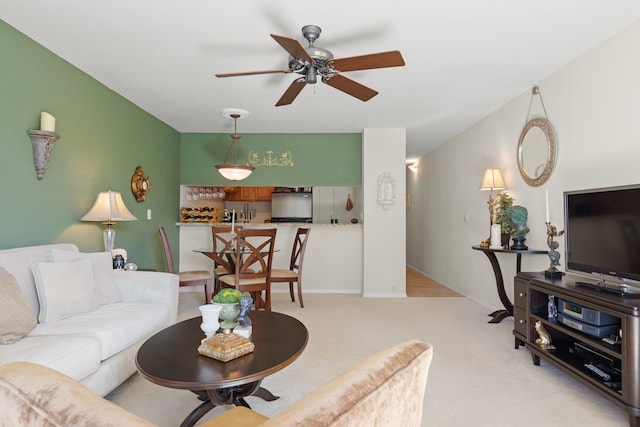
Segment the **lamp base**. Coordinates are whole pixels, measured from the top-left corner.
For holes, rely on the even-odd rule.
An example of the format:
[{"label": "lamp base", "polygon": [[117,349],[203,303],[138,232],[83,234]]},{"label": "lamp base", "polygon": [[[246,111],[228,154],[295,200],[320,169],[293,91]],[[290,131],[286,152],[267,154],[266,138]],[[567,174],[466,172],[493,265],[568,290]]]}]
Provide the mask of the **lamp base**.
[{"label": "lamp base", "polygon": [[105,252],[107,252],[112,253],[115,243],[115,230],[112,228],[112,224],[107,223],[107,227],[104,231],[103,233]]}]

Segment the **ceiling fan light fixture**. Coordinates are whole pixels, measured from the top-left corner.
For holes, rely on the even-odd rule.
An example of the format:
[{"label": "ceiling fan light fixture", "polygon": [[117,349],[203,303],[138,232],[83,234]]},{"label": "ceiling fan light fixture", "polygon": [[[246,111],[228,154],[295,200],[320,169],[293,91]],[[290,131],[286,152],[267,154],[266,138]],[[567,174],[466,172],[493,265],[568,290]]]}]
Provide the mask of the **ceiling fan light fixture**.
[{"label": "ceiling fan light fixture", "polygon": [[305,80],[307,84],[316,84],[317,82],[317,74],[315,66],[311,65],[309,65],[307,71]]},{"label": "ceiling fan light fixture", "polygon": [[[247,158],[239,143],[240,137],[237,133],[237,119],[246,117],[250,114],[247,111],[238,109],[226,109],[222,111],[222,116],[234,119],[234,133],[231,134],[232,142],[229,150],[225,158],[224,164],[216,165],[215,167],[224,178],[234,181],[237,181],[245,179],[256,169],[249,165]],[[242,154],[245,158],[247,160],[245,164],[239,164],[237,160],[237,154],[238,148],[241,150]],[[226,162],[231,158],[231,163]]]}]

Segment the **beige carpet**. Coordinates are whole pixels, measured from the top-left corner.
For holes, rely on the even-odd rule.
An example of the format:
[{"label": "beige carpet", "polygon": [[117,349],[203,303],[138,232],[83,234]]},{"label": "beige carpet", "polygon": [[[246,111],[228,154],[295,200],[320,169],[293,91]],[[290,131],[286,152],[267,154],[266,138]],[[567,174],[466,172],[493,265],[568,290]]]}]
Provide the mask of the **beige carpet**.
[{"label": "beige carpet", "polygon": [[[289,301],[288,294],[278,293],[273,296],[273,310],[291,315],[301,320],[309,329],[309,342],[304,352],[296,362],[264,380],[262,385],[282,398],[270,403],[254,397],[247,398],[248,403],[256,410],[268,416],[276,414],[368,354],[410,338],[416,338],[431,342],[434,346],[434,358],[428,379],[422,426],[517,426],[521,427],[560,426],[629,426],[625,412],[545,362],[538,367],[532,364],[529,352],[522,348],[515,351],[511,319],[498,324],[487,324],[489,310],[465,298],[456,297],[387,299],[374,299],[351,295],[305,294],[305,309]],[[136,374],[107,397],[117,404],[161,426],[176,426],[199,402],[191,392],[165,388],[152,384]],[[197,306],[201,304],[200,293],[182,292],[180,303],[180,317],[184,319],[198,315]],[[204,419],[214,416],[226,408],[215,408]]]}]

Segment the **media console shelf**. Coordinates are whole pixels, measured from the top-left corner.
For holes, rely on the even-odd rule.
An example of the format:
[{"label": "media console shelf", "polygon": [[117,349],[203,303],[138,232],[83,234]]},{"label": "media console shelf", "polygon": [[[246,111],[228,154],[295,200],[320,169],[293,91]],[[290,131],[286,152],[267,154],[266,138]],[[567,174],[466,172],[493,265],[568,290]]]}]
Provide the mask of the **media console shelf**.
[{"label": "media console shelf", "polygon": [[[583,278],[567,274],[558,279],[545,278],[543,274],[524,272],[515,277],[514,288],[526,302],[525,309],[514,311],[514,332],[516,343],[521,342],[530,350],[534,365],[540,365],[541,359],[549,362],[602,395],[611,401],[627,410],[631,427],[640,427],[640,322],[640,298],[629,298],[574,285],[576,281],[585,281]],[[585,333],[591,326],[581,329],[575,317],[567,317],[570,327],[553,314],[549,316],[550,295],[555,309],[559,309],[557,300],[563,300],[566,307],[576,307],[573,316],[587,312],[606,317],[608,323],[620,326],[607,326],[607,331],[614,330],[620,339],[604,341],[603,338],[609,338],[609,334],[601,338]],[[535,327],[539,321],[551,338],[554,349],[545,349],[535,341],[541,336]]]}]

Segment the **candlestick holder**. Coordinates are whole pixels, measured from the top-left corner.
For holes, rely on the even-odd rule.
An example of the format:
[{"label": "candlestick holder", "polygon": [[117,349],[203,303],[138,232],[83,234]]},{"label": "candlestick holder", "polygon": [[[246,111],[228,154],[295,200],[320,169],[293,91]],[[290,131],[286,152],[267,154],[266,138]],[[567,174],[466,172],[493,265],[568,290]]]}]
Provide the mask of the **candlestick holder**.
[{"label": "candlestick holder", "polygon": [[556,227],[549,222],[545,222],[547,231],[547,244],[549,248],[548,256],[550,260],[550,264],[548,269],[544,271],[545,277],[550,278],[556,278],[561,277],[564,273],[556,268],[559,266],[560,253],[556,250],[559,246],[559,243],[554,240],[554,237],[558,237],[564,235],[564,230],[558,232]]},{"label": "candlestick holder", "polygon": [[31,139],[32,143],[34,164],[36,171],[38,180],[42,180],[45,172],[49,169],[51,152],[54,143],[60,138],[60,134],[51,131],[33,130],[28,130],[27,132]]}]

